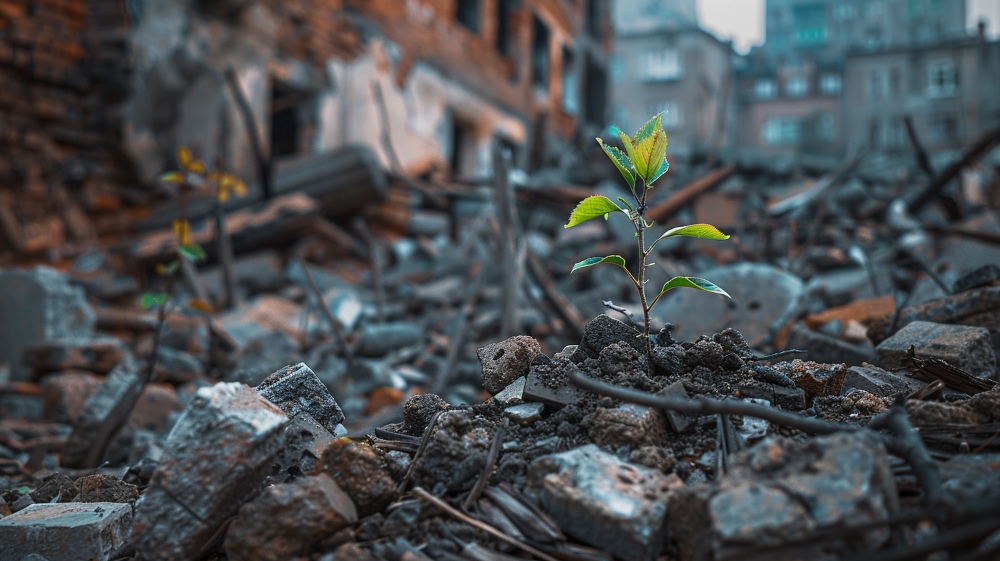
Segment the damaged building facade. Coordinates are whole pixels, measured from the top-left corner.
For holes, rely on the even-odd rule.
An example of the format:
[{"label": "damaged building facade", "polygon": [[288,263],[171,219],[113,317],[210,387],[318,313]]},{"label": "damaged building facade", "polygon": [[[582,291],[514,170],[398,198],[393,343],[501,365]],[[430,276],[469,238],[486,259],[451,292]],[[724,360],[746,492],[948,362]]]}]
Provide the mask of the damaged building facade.
[{"label": "damaged building facade", "polygon": [[384,166],[415,174],[444,169],[461,178],[489,174],[489,148],[495,140],[514,147],[526,143],[532,123],[544,114],[545,134],[571,141],[581,123],[603,124],[603,77],[607,36],[602,2],[479,0],[418,1],[414,0],[336,1],[301,0],[245,2],[185,2],[145,1],[134,16],[135,91],[127,110],[128,147],[147,179],[168,165],[175,146],[189,145],[206,159],[218,154],[234,169],[248,175],[253,171],[247,131],[223,79],[227,64],[231,65],[246,93],[264,139],[277,163],[327,153],[345,145],[362,144],[370,147]]},{"label": "damaged building facade", "polygon": [[[571,143],[588,126],[592,137],[604,123],[607,55],[612,39],[604,0],[191,0],[176,2],[163,0],[109,1],[95,2],[7,2],[0,5],[0,69],[5,85],[0,101],[4,148],[32,154],[47,146],[55,164],[78,158],[84,176],[105,169],[101,182],[118,186],[151,183],[163,171],[176,168],[175,149],[188,145],[197,157],[210,161],[218,156],[230,170],[255,182],[257,174],[247,121],[226,79],[227,71],[235,74],[254,118],[257,136],[281,173],[283,163],[323,155],[346,145],[366,145],[387,169],[416,174],[439,171],[463,178],[490,174],[490,147],[496,141],[516,149],[534,137]],[[5,169],[8,185],[21,185],[34,171]]]}]

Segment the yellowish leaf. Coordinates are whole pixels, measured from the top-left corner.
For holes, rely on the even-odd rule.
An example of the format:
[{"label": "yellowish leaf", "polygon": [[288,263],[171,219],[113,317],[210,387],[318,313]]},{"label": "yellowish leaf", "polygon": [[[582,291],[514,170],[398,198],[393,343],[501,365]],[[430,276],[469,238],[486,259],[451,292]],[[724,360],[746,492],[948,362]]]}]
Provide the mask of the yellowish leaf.
[{"label": "yellowish leaf", "polygon": [[203,312],[207,314],[211,314],[212,310],[211,306],[203,300],[196,298],[189,301],[188,306],[195,309]]},{"label": "yellowish leaf", "polygon": [[173,228],[180,246],[187,246],[191,245],[190,226],[188,220],[176,219],[173,222]]}]

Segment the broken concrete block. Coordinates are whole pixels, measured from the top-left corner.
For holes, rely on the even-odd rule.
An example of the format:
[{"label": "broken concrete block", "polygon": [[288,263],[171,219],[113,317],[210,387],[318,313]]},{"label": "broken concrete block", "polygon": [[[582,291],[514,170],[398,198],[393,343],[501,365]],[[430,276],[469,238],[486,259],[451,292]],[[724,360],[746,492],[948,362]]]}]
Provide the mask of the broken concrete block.
[{"label": "broken concrete block", "polygon": [[365,325],[362,329],[353,351],[359,356],[370,357],[380,357],[398,349],[419,344],[423,338],[422,330],[417,324],[404,322]]},{"label": "broken concrete block", "polygon": [[96,467],[103,459],[93,457],[92,450],[107,444],[111,435],[102,435],[101,430],[106,418],[119,416],[124,417],[126,408],[133,404],[142,391],[142,378],[136,371],[134,365],[127,361],[120,364],[111,372],[87,401],[77,420],[60,456],[60,464],[66,467],[77,468]]},{"label": "broken concrete block", "polygon": [[49,421],[65,424],[71,424],[75,423],[90,396],[95,392],[104,379],[89,372],[77,371],[70,371],[46,376],[41,380],[42,404],[44,418]]},{"label": "broken concrete block", "polygon": [[797,323],[792,326],[785,348],[806,350],[808,359],[820,363],[844,363],[848,365],[858,365],[872,358],[874,354],[874,350],[869,343],[852,343],[836,337],[814,331],[801,323]]},{"label": "broken concrete block", "polygon": [[848,368],[842,383],[841,395],[845,395],[856,388],[880,397],[892,397],[899,394],[907,395],[927,385],[926,382],[900,374],[887,371],[873,365],[865,364]]},{"label": "broken concrete block", "polygon": [[24,353],[29,346],[60,339],[89,338],[93,333],[96,316],[86,301],[83,289],[71,285],[66,276],[49,267],[39,266],[29,271],[9,269],[0,272],[0,318],[17,318],[17,321],[0,321],[0,363],[10,364],[12,380],[17,381],[28,381],[32,371],[21,363]]},{"label": "broken concrete block", "polygon": [[[886,519],[898,512],[898,497],[889,459],[882,442],[875,433],[851,432],[821,437],[802,442],[772,436],[734,457],[732,470],[721,482],[709,503],[717,548],[781,543],[815,527]],[[888,539],[890,532],[885,528],[876,528],[862,535],[862,542],[866,548],[877,548]]]},{"label": "broken concrete block", "polygon": [[740,386],[740,396],[745,398],[762,399],[771,403],[784,410],[799,411],[807,408],[806,393],[801,387],[787,387],[783,385],[755,380],[751,380]]},{"label": "broken concrete block", "polygon": [[284,446],[289,419],[280,409],[243,384],[220,383],[199,390],[173,428],[165,444],[163,453],[143,499],[136,508],[135,541],[143,559],[154,561],[197,557],[223,522],[237,511],[242,504],[258,493],[276,457]]},{"label": "broken concrete block", "polygon": [[40,555],[49,561],[72,561],[83,559],[90,561],[105,561],[116,558],[129,545],[133,521],[132,508],[129,504],[111,503],[57,503],[53,504],[35,504],[0,520],[0,551],[4,560],[20,560],[32,554]]},{"label": "broken concrete block", "polygon": [[745,262],[705,271],[701,275],[726,290],[732,298],[714,297],[698,291],[677,291],[663,298],[651,314],[656,325],[668,322],[675,324],[674,335],[680,341],[694,341],[699,336],[718,332],[728,327],[736,328],[751,347],[755,348],[768,341],[772,341],[779,331],[789,323],[800,304],[800,300],[805,292],[803,282],[797,277],[770,265]]},{"label": "broken concrete block", "polygon": [[[970,290],[919,305],[902,309],[897,326],[904,326],[915,321],[925,321],[943,324],[954,324],[983,327],[992,330],[1000,330],[1000,286],[989,286]],[[892,315],[888,314],[870,326],[868,332],[869,338],[876,344],[890,336],[889,328],[892,321]]]},{"label": "broken concrete block", "polygon": [[574,353],[574,357],[588,358],[598,358],[604,348],[614,343],[623,342],[641,353],[645,353],[646,343],[642,338],[640,332],[623,322],[613,318],[604,313],[596,317],[587,324],[584,331],[584,337]]},{"label": "broken concrete block", "polygon": [[379,454],[369,446],[344,439],[331,443],[323,452],[320,470],[330,476],[352,500],[360,516],[364,517],[381,511],[398,497],[397,485]]},{"label": "broken concrete block", "polygon": [[74,486],[79,502],[88,503],[128,503],[133,502],[139,498],[139,492],[137,486],[107,474],[94,474],[77,479]]},{"label": "broken concrete block", "polygon": [[878,366],[888,369],[897,369],[905,365],[909,347],[913,346],[917,357],[940,359],[975,376],[994,379],[996,371],[996,357],[991,343],[989,329],[962,325],[940,324],[923,321],[915,321],[908,324],[876,347]]},{"label": "broken concrete block", "polygon": [[623,446],[660,446],[666,430],[667,422],[662,412],[656,409],[629,403],[613,408],[601,408],[586,417],[583,422],[591,439],[600,446],[615,448]]},{"label": "broken concrete block", "polygon": [[416,394],[409,398],[404,405],[403,411],[404,419],[402,432],[416,436],[422,435],[427,425],[436,414],[449,408],[449,403],[436,394]]},{"label": "broken concrete block", "polygon": [[522,396],[525,401],[539,402],[558,409],[573,403],[586,392],[570,384],[568,377],[571,371],[580,371],[574,362],[564,359],[556,359],[547,364],[533,365],[528,374]]},{"label": "broken concrete block", "polygon": [[816,397],[840,395],[843,380],[847,370],[845,364],[824,364],[796,359],[790,362],[781,362],[774,365],[772,369],[787,376],[800,388],[805,391],[807,402]]},{"label": "broken concrete block", "polygon": [[322,426],[306,411],[299,411],[292,419],[287,430],[286,445],[280,454],[275,466],[272,470],[272,481],[283,482],[313,471],[324,450],[335,440],[347,432],[345,428],[342,434],[333,434]]},{"label": "broken concrete block", "polygon": [[482,365],[481,376],[483,387],[492,394],[497,394],[518,378],[526,375],[534,358],[541,353],[540,344],[534,338],[527,336],[515,336],[500,342],[494,343],[478,349],[476,354]]},{"label": "broken concrete block", "polygon": [[86,337],[65,338],[47,341],[27,347],[24,352],[23,362],[32,372],[35,380],[47,373],[71,369],[80,369],[98,373],[107,373],[130,355],[128,348],[122,341],[114,337],[101,336],[92,338]]},{"label": "broken concrete block", "polygon": [[302,363],[291,366],[287,366],[273,373],[254,389],[257,394],[276,405],[290,417],[294,417],[301,411],[305,411],[331,433],[336,433],[338,424],[346,420],[343,412],[324,384],[308,366]]},{"label": "broken concrete block", "polygon": [[660,552],[666,537],[666,499],[675,483],[659,471],[623,462],[592,444],[565,452],[537,458],[528,469],[528,486],[538,493],[542,509],[567,533],[586,544],[613,552],[616,558],[635,560],[654,560]]},{"label": "broken concrete block", "polygon": [[246,561],[284,561],[306,553],[319,540],[357,521],[357,513],[350,497],[325,473],[288,483],[270,486],[258,497],[242,506],[237,517],[228,527],[225,542],[225,548],[228,559]]},{"label": "broken concrete block", "polygon": [[987,263],[965,272],[956,280],[953,286],[953,292],[958,293],[980,287],[985,286],[993,285],[1000,282],[1000,266],[994,263]]}]

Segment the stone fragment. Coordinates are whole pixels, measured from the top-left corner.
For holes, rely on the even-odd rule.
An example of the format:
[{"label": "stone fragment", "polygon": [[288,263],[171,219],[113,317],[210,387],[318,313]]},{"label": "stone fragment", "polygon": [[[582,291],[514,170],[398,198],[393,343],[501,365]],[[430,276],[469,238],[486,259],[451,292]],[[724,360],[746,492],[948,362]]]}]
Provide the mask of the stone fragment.
[{"label": "stone fragment", "polygon": [[380,357],[399,349],[419,344],[423,337],[422,331],[418,325],[406,322],[397,322],[393,323],[371,324],[363,327],[354,348],[355,353],[359,356],[370,357]]},{"label": "stone fragment", "polygon": [[492,394],[497,394],[518,378],[526,375],[533,359],[542,352],[540,345],[534,338],[527,336],[515,336],[500,342],[494,343],[478,349],[476,354],[482,366],[481,374],[483,387]]},{"label": "stone fragment", "polygon": [[60,503],[56,504],[35,504],[0,520],[0,551],[4,560],[18,561],[32,554],[39,555],[50,561],[74,561],[84,559],[91,561],[104,561],[117,558],[119,553],[125,551],[129,543],[132,531],[133,517],[131,506],[127,504],[109,503]]},{"label": "stone fragment", "polygon": [[409,398],[404,405],[403,412],[404,417],[403,428],[404,433],[416,436],[422,435],[427,425],[436,414],[449,408],[449,403],[436,394],[416,394]]},{"label": "stone fragment", "polygon": [[666,420],[660,410],[629,403],[613,408],[600,408],[583,419],[590,437],[598,446],[616,448],[623,446],[656,446],[661,444],[666,430]]},{"label": "stone fragment", "polygon": [[66,277],[50,267],[39,266],[29,271],[10,269],[0,271],[0,318],[17,318],[17,321],[0,321],[0,364],[10,364],[12,380],[17,381],[29,381],[32,370],[21,363],[25,350],[32,345],[63,339],[88,338],[93,334],[96,316],[86,301],[83,289],[71,285]]},{"label": "stone fragment", "polygon": [[318,422],[331,433],[337,432],[337,425],[345,420],[343,412],[324,384],[308,366],[302,363],[291,366],[287,366],[273,373],[254,389],[257,394],[276,405],[290,417],[294,417],[301,411],[307,412]]},{"label": "stone fragment", "polygon": [[382,511],[398,496],[397,485],[391,476],[385,464],[376,451],[369,446],[352,442],[346,439],[340,439],[330,444],[323,452],[320,470],[329,475],[352,500],[360,517],[364,517]]},{"label": "stone fragment", "polygon": [[[778,437],[770,437],[734,457],[732,469],[720,482],[709,503],[717,553],[721,548],[783,543],[791,537],[819,526],[884,520],[898,512],[898,497],[889,459],[882,442],[877,435],[861,432],[835,434],[800,442]],[[889,537],[889,529],[876,527],[860,536],[859,546],[872,549],[882,545]]]},{"label": "stone fragment", "polygon": [[[681,433],[688,429],[694,421],[692,417],[679,412],[670,410],[665,412],[666,419],[669,423],[671,429],[676,433]],[[660,394],[670,398],[679,399],[690,399],[682,382],[678,380],[661,390]]]},{"label": "stone fragment", "polygon": [[92,452],[97,447],[105,445],[106,441],[102,442],[101,430],[105,419],[112,416],[124,416],[125,409],[133,404],[142,391],[142,381],[133,364],[126,361],[114,369],[86,402],[60,455],[60,464],[66,467],[77,468],[94,467],[101,462],[101,458],[96,458]]},{"label": "stone fragment", "polygon": [[88,372],[78,371],[70,371],[46,376],[41,380],[42,403],[44,418],[49,421],[65,424],[71,424],[75,423],[90,396],[94,393],[102,382],[103,378]]},{"label": "stone fragment", "polygon": [[511,406],[504,409],[504,413],[513,421],[523,425],[529,425],[541,419],[541,414],[544,408],[544,404],[540,403],[523,403]]},{"label": "stone fragment", "polygon": [[298,412],[292,419],[287,429],[286,444],[279,456],[275,466],[272,470],[272,480],[282,482],[295,478],[313,471],[324,450],[335,440],[347,432],[345,428],[340,435],[330,432],[316,421],[309,413],[303,410]]},{"label": "stone fragment", "polygon": [[927,426],[934,427],[944,425],[972,425],[977,424],[978,420],[975,414],[967,408],[947,403],[933,401],[907,400],[906,405],[907,413],[912,423],[916,426]]},{"label": "stone fragment", "polygon": [[623,462],[591,444],[565,452],[537,458],[528,469],[528,487],[538,493],[542,509],[549,514],[563,531],[586,544],[614,553],[616,558],[634,560],[654,560],[660,552],[666,537],[666,500],[672,488],[678,485],[675,478],[671,479],[656,470]]},{"label": "stone fragment", "polygon": [[136,501],[139,497],[139,492],[137,486],[113,476],[104,474],[95,474],[80,478],[75,482],[74,487],[79,501],[85,503],[126,503]]},{"label": "stone fragment", "polygon": [[55,501],[58,497],[58,502],[68,502],[76,497],[77,491],[74,487],[74,481],[69,477],[62,473],[57,472],[49,475],[44,478],[41,485],[30,493],[32,500],[37,503],[47,503]]},{"label": "stone fragment", "polygon": [[144,560],[155,561],[197,557],[224,521],[236,512],[241,505],[258,493],[274,460],[284,446],[289,419],[280,409],[244,385],[235,383],[220,383],[199,390],[173,428],[165,444],[164,451],[142,501],[137,505],[135,536],[137,550]]},{"label": "stone fragment", "polygon": [[520,401],[523,399],[523,393],[526,383],[526,377],[523,376],[518,378],[497,394],[493,396],[494,399],[503,404],[508,404]]},{"label": "stone fragment", "polygon": [[128,426],[138,429],[160,432],[168,430],[173,414],[183,410],[174,387],[170,384],[151,383],[146,385],[142,392],[136,405],[128,419]]},{"label": "stone fragment", "polygon": [[892,397],[899,394],[907,395],[927,385],[926,382],[897,373],[890,372],[869,364],[865,364],[848,368],[842,383],[841,395],[845,395],[854,389],[863,390],[879,397]]},{"label": "stone fragment", "polygon": [[614,343],[623,342],[644,355],[646,346],[640,332],[627,324],[611,317],[606,314],[600,314],[587,324],[584,331],[584,337],[574,353],[574,357],[588,358],[598,358],[604,348]]},{"label": "stone fragment", "polygon": [[728,327],[738,330],[750,346],[755,348],[774,339],[778,332],[789,323],[799,306],[805,287],[799,278],[770,265],[745,262],[705,271],[702,276],[726,290],[732,298],[713,296],[700,291],[675,291],[661,300],[651,314],[655,324],[670,322],[675,325],[674,336],[680,341],[692,341],[701,335],[716,333]]},{"label": "stone fragment", "polygon": [[975,376],[994,379],[996,372],[996,357],[991,343],[989,330],[979,327],[934,323],[922,321],[916,321],[907,325],[876,347],[878,366],[888,369],[898,369],[906,364],[908,347],[913,346],[917,357],[940,359]]},{"label": "stone fragment", "polygon": [[798,411],[807,408],[806,393],[801,387],[787,387],[783,385],[768,383],[757,380],[751,380],[741,386],[739,391],[741,397],[766,400],[784,410]]},{"label": "stone fragment", "polygon": [[573,403],[584,395],[583,391],[569,383],[568,376],[571,371],[580,371],[576,364],[564,359],[553,360],[550,364],[533,366],[529,371],[522,394],[523,400],[538,402],[558,409]]},{"label": "stone fragment", "polygon": [[1000,281],[1000,266],[994,263],[987,263],[965,272],[955,282],[953,288],[953,293],[958,293],[980,287],[989,285],[993,285]]},{"label": "stone fragment", "polygon": [[836,337],[814,331],[799,322],[792,326],[785,347],[791,349],[800,349],[806,351],[806,355],[810,360],[821,363],[844,363],[850,365],[858,365],[872,358],[874,350],[869,343],[852,343]]},{"label": "stone fragment", "polygon": [[51,340],[29,346],[25,349],[22,361],[32,372],[34,379],[39,379],[46,373],[71,369],[80,369],[98,373],[107,373],[130,355],[129,350],[122,341],[114,337],[101,336],[97,337],[76,337]]},{"label": "stone fragment", "polygon": [[[898,326],[901,327],[915,321],[925,321],[943,324],[954,324],[983,327],[995,331],[1000,329],[1000,286],[989,286],[970,290],[912,307],[904,308],[898,317]],[[868,330],[869,338],[877,344],[890,336],[889,328],[892,323],[892,314],[888,314],[883,317],[873,321]]]},{"label": "stone fragment", "polygon": [[774,370],[786,375],[800,388],[805,391],[807,402],[816,397],[840,395],[844,377],[848,368],[843,364],[824,364],[796,359],[790,362],[781,362],[774,365]]},{"label": "stone fragment", "polygon": [[242,506],[237,517],[228,527],[225,542],[227,559],[245,561],[285,561],[306,553],[316,542],[357,521],[357,512],[349,496],[325,473],[288,483],[270,486],[258,497]]}]

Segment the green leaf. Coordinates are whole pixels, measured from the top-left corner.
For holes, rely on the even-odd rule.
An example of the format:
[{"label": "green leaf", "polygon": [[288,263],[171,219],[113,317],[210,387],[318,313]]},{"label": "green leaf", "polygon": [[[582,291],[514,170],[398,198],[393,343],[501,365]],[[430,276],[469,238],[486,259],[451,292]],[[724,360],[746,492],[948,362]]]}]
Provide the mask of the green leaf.
[{"label": "green leaf", "polygon": [[625,208],[627,208],[630,212],[633,211],[632,207],[631,206],[627,200],[622,197],[617,197],[617,200],[623,204]]},{"label": "green leaf", "polygon": [[594,195],[586,198],[578,204],[572,212],[568,223],[563,227],[568,228],[590,219],[606,215],[612,212],[622,212],[627,215],[626,211],[618,206],[608,198],[600,195]]},{"label": "green leaf", "polygon": [[596,138],[604,151],[614,163],[634,193],[634,184],[635,182],[633,174],[634,170],[632,165],[625,153],[613,146],[605,145],[601,138]]},{"label": "green leaf", "polygon": [[662,175],[666,173],[669,168],[669,163],[664,157],[664,159],[659,169],[646,184],[651,187],[653,183],[659,179]]},{"label": "green leaf", "polygon": [[638,157],[636,152],[636,148],[629,136],[620,130],[618,132],[619,138],[622,142],[631,165],[632,170],[635,172],[636,179],[641,178],[641,174],[638,173],[638,167],[634,166]]},{"label": "green leaf", "polygon": [[600,257],[592,257],[576,263],[571,270],[571,273],[576,271],[578,269],[591,266],[598,264],[605,263],[616,265],[626,270],[627,271],[625,259],[618,255],[610,255],[612,256]]},{"label": "green leaf", "polygon": [[21,494],[26,494],[31,490],[30,487],[26,486],[21,486],[21,487],[14,489],[16,491]]},{"label": "green leaf", "polygon": [[646,122],[636,133],[633,138],[633,142],[636,146],[645,139],[653,135],[657,131],[662,129],[661,121],[663,112],[662,112],[655,115]]},{"label": "green leaf", "polygon": [[659,170],[665,157],[666,147],[667,146],[666,135],[662,130],[655,130],[653,134],[645,138],[638,143],[635,148],[635,156],[632,160],[638,176],[643,180],[645,185],[649,185],[651,179]]},{"label": "green leaf", "polygon": [[731,237],[725,234],[715,227],[709,224],[694,224],[673,228],[663,233],[658,240],[670,237],[681,236],[695,237],[700,238],[716,240],[725,240]]},{"label": "green leaf", "polygon": [[177,248],[180,254],[191,261],[196,262],[206,259],[207,255],[203,249],[198,244],[193,244],[189,245],[182,245]]},{"label": "green leaf", "polygon": [[663,285],[660,295],[674,288],[684,287],[693,288],[722,295],[731,298],[728,293],[710,281],[701,278],[693,277],[675,277]]},{"label": "green leaf", "polygon": [[153,298],[155,302],[158,306],[163,306],[168,298],[168,294],[166,292],[162,292]]},{"label": "green leaf", "polygon": [[139,304],[142,308],[147,309],[151,308],[155,303],[155,298],[151,293],[146,293],[141,296]]}]

